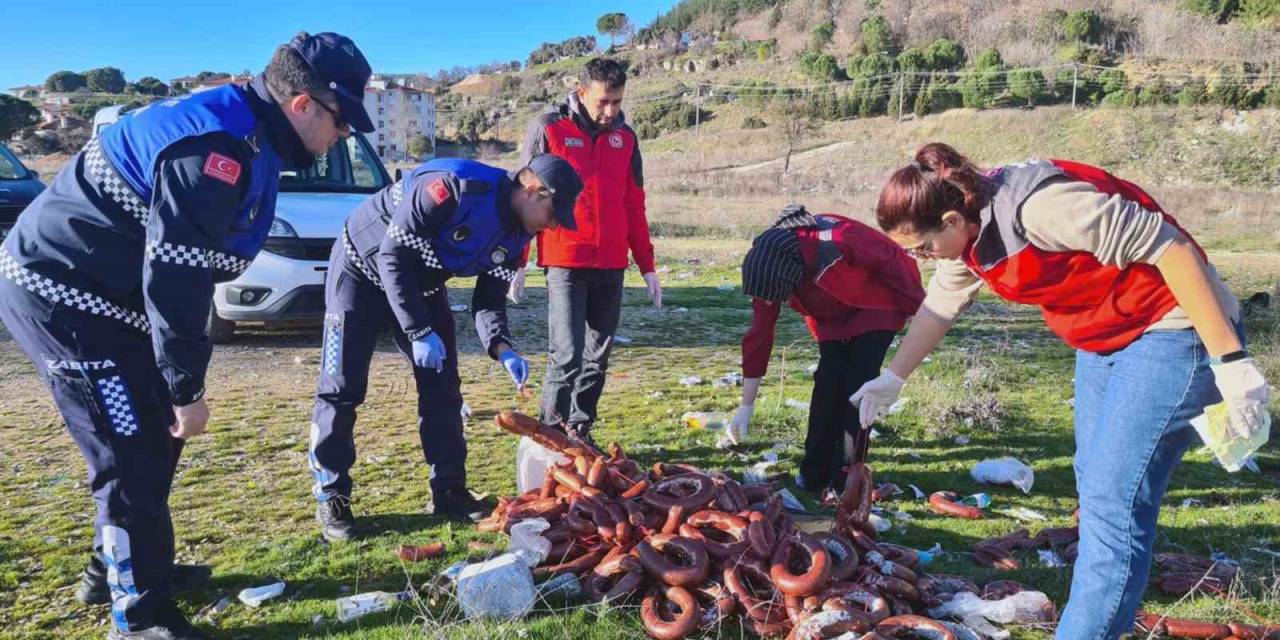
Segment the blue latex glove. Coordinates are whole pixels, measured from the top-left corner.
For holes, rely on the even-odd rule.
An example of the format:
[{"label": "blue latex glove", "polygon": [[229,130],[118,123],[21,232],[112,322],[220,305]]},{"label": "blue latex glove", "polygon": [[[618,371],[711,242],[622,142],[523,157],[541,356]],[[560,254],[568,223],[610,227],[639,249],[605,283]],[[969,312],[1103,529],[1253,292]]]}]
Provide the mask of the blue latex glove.
[{"label": "blue latex glove", "polygon": [[513,349],[508,349],[499,356],[500,363],[504,366],[518,388],[523,388],[528,378],[529,369],[527,360],[523,358]]},{"label": "blue latex glove", "polygon": [[412,342],[412,353],[415,366],[425,369],[433,369],[438,372],[442,371],[447,352],[443,342],[437,333],[431,332]]}]

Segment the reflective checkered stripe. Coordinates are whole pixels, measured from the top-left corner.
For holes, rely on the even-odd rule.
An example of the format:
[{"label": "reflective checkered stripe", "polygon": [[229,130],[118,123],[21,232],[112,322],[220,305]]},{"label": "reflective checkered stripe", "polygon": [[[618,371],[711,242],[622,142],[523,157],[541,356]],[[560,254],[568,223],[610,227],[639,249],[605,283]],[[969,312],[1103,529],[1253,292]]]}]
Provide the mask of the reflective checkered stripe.
[{"label": "reflective checkered stripe", "polygon": [[85,312],[118,320],[127,324],[144,333],[150,333],[150,325],[144,314],[117,305],[97,295],[62,284],[29,270],[18,264],[8,252],[0,248],[0,275],[20,286],[52,302]]},{"label": "reflective checkered stripe", "polygon": [[149,217],[150,209],[125,181],[120,176],[102,152],[100,138],[94,138],[85,146],[84,155],[86,177],[123,210],[145,227]]},{"label": "reflective checkered stripe", "polygon": [[322,358],[322,369],[327,376],[335,377],[340,374],[343,326],[342,320],[326,318]]},{"label": "reflective checkered stripe", "polygon": [[499,265],[488,271],[489,274],[505,281],[509,283],[513,282],[518,272],[503,265]]},{"label": "reflective checkered stripe", "polygon": [[115,433],[122,436],[130,436],[137,432],[139,426],[133,402],[123,379],[120,375],[114,375],[96,380],[96,385],[101,407],[105,413]]},{"label": "reflective checkered stripe", "polygon": [[443,269],[442,265],[436,256],[429,240],[412,233],[392,221],[387,227],[387,235],[402,245],[415,250],[420,254],[425,265],[430,268],[437,269]]},{"label": "reflective checkered stripe", "polygon": [[348,262],[354,266],[372,283],[379,289],[383,289],[383,286],[378,275],[374,270],[369,268],[362,257],[360,256],[351,240],[346,228],[344,225],[343,234],[343,241],[344,249]]},{"label": "reflective checkered stripe", "polygon": [[146,258],[150,260],[154,259],[171,264],[201,268],[210,268],[235,274],[243,273],[250,266],[251,261],[243,259],[217,251],[166,242],[160,242],[149,240],[146,245]]},{"label": "reflective checkered stripe", "polygon": [[390,194],[393,210],[399,207],[403,200],[404,188],[403,180],[394,183],[390,188]]}]

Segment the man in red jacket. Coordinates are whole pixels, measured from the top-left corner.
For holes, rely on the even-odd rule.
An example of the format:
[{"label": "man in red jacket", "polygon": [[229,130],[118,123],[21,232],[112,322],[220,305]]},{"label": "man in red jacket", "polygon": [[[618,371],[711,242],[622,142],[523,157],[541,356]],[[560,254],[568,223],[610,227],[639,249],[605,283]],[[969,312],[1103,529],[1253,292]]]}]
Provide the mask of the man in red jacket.
[{"label": "man in red jacket", "polygon": [[[654,254],[646,219],[641,156],[636,135],[624,121],[621,105],[625,90],[626,68],[616,60],[595,57],[585,65],[578,88],[563,102],[531,122],[523,148],[522,163],[547,152],[566,158],[585,182],[575,208],[576,231],[563,228],[544,231],[537,236],[538,263],[546,272],[548,297],[549,361],[541,404],[541,420],[547,424],[567,424],[572,435],[589,440],[589,431],[597,416],[597,403],[604,387],[608,358],[618,323],[629,250],[646,283],[648,293],[655,306],[661,308],[661,289],[654,265]],[[514,288],[523,289],[523,272]]]}]

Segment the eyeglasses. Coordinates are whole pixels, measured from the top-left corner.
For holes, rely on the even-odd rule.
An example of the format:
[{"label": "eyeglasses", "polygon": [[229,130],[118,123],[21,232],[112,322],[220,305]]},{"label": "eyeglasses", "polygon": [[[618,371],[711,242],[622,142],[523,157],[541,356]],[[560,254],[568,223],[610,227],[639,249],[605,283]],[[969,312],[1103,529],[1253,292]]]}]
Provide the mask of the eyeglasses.
[{"label": "eyeglasses", "polygon": [[912,247],[904,247],[904,250],[911,256],[918,259],[932,259],[934,256],[935,248],[936,232],[930,233],[928,239]]},{"label": "eyeglasses", "polygon": [[320,106],[332,116],[336,128],[340,130],[345,129],[349,126],[347,122],[341,116],[340,112],[330,107],[322,101],[312,97],[312,101]]}]

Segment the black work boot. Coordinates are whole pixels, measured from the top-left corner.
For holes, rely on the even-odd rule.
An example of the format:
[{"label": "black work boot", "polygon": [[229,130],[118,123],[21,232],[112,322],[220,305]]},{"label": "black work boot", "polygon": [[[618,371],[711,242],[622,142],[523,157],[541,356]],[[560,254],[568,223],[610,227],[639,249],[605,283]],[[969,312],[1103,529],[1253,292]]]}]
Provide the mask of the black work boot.
[{"label": "black work boot", "polygon": [[183,613],[171,601],[157,605],[153,618],[154,625],[135,631],[121,631],[113,626],[107,635],[107,640],[209,640],[209,636],[205,634],[191,624]]},{"label": "black work boot", "polygon": [[319,503],[316,510],[316,519],[321,526],[322,535],[325,540],[330,542],[351,540],[357,537],[356,524],[350,505],[350,499],[345,496],[334,496],[329,499]]},{"label": "black work boot", "polygon": [[[81,574],[80,583],[75,587],[74,598],[82,604],[91,605],[109,604],[112,599],[107,581],[107,568],[99,555],[93,553],[88,564]],[[171,585],[174,592],[192,591],[200,588],[208,582],[212,574],[212,569],[207,565],[174,564],[170,575]]]},{"label": "black work boot", "polygon": [[469,522],[478,522],[488,516],[493,506],[475,498],[465,487],[453,487],[442,490],[433,490],[432,500],[427,507],[427,513],[444,516],[454,520]]}]

